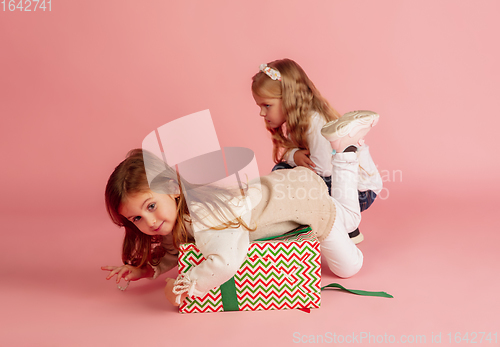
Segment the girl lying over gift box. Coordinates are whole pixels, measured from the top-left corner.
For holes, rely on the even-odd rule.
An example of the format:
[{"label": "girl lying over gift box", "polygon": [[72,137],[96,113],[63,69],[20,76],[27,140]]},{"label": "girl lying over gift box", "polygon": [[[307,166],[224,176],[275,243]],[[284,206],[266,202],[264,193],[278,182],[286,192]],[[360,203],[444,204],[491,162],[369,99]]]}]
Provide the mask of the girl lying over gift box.
[{"label": "girl lying over gift box", "polygon": [[[117,284],[123,279],[128,282],[144,278],[155,278],[177,265],[178,246],[182,243],[194,240],[206,260],[175,279],[168,279],[164,294],[172,304],[179,305],[186,296],[201,296],[233,277],[244,261],[250,242],[259,238],[284,234],[300,225],[310,225],[321,244],[321,251],[331,271],[340,277],[351,277],[359,271],[363,262],[363,254],[350,239],[347,232],[357,228],[361,219],[358,197],[358,159],[356,151],[362,138],[377,121],[378,115],[368,111],[325,124],[322,134],[331,142],[335,153],[332,157],[332,197],[328,193],[328,189],[322,179],[311,170],[303,167],[282,171],[275,171],[255,182],[251,181],[242,189],[227,189],[212,185],[193,185],[185,180],[173,169],[149,152],[138,149],[130,151],[126,159],[117,166],[107,182],[105,197],[107,210],[114,223],[125,228],[122,258],[124,266],[103,266],[102,270],[110,271],[107,280],[116,276]],[[148,183],[147,170],[156,170],[159,174]]]}]

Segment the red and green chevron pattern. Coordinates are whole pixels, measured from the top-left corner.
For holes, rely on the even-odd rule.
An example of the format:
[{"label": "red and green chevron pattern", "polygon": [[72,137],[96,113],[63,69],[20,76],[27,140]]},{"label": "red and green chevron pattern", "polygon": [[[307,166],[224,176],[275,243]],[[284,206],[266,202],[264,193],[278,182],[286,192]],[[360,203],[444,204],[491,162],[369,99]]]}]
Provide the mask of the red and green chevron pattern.
[{"label": "red and green chevron pattern", "polygon": [[[200,298],[186,298],[179,307],[179,311],[183,313],[208,312],[216,312],[223,311],[222,297],[220,288],[213,289],[204,296]],[[179,273],[185,273],[192,267],[198,265],[205,259],[194,243],[188,243],[180,246],[180,251],[178,259],[178,263]]]},{"label": "red and green chevron pattern", "polygon": [[[320,291],[321,274],[320,261],[320,245],[309,227],[306,232],[292,236],[284,236],[278,240],[255,242],[251,243],[247,257],[241,268],[234,277],[239,310],[260,310],[306,308],[319,308],[321,300]],[[187,298],[179,308],[181,313],[210,312],[224,311],[221,289],[217,287],[201,298]],[[179,257],[179,273],[187,272],[191,267],[199,264],[205,259],[194,244],[186,244],[181,246],[181,251]]]}]

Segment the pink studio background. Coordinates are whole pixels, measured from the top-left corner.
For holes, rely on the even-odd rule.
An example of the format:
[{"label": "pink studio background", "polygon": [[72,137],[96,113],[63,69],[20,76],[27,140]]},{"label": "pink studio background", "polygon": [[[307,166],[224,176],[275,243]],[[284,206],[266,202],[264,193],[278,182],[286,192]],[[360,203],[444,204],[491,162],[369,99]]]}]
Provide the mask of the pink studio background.
[{"label": "pink studio background", "polygon": [[[448,333],[496,333],[498,340],[499,240],[495,203],[499,194],[497,141],[499,100],[500,50],[498,43],[500,3],[495,0],[471,2],[447,0],[409,2],[396,0],[317,1],[203,1],[175,2],[105,1],[65,2],[52,0],[52,12],[0,11],[1,214],[2,221],[0,306],[0,345],[5,346],[106,346],[231,345],[290,345],[329,333],[387,335],[425,336],[427,344],[441,332],[443,346],[448,344]],[[242,146],[255,150],[261,174],[271,171],[271,143],[250,93],[250,80],[260,63],[289,56],[301,64],[323,95],[342,113],[356,109],[370,109],[381,113],[381,120],[367,140],[386,182],[385,194],[365,214],[361,227],[366,239],[360,246],[366,257],[362,272],[350,279],[339,279],[324,269],[323,283],[338,282],[350,288],[389,291],[395,299],[368,298],[332,291],[323,294],[322,308],[308,314],[295,310],[181,315],[163,299],[163,280],[134,282],[125,293],[119,292],[98,267],[119,263],[122,233],[107,219],[102,196],[108,175],[131,148],[140,147],[143,137],[168,121],[209,108],[222,146]]]}]

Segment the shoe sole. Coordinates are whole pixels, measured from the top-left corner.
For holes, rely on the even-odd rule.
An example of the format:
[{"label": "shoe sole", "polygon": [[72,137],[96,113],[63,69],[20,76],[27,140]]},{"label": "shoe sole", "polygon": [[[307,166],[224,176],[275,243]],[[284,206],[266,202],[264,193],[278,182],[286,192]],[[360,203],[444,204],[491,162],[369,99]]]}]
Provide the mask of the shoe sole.
[{"label": "shoe sole", "polygon": [[362,233],[360,233],[356,236],[349,239],[355,244],[358,244],[362,242],[364,239],[364,237]]},{"label": "shoe sole", "polygon": [[356,128],[361,129],[375,126],[378,121],[379,117],[377,113],[371,111],[365,110],[359,110],[346,113],[340,118],[336,120],[326,123],[322,128],[321,133],[327,140],[331,142],[344,137],[349,134]]}]

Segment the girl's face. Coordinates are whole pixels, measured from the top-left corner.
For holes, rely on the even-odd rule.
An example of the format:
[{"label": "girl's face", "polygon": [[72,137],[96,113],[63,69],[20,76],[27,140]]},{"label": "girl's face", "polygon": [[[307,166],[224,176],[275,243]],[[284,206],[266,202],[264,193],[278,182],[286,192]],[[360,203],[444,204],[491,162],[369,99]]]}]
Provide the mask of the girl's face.
[{"label": "girl's face", "polygon": [[167,235],[171,233],[175,225],[177,214],[177,203],[175,199],[178,195],[161,194],[149,191],[139,192],[128,197],[119,207],[119,213],[136,225],[141,232],[148,235]]},{"label": "girl's face", "polygon": [[274,98],[263,98],[257,95],[253,94],[254,99],[256,103],[260,108],[260,116],[264,117],[269,127],[274,129],[279,127],[286,122],[286,118],[283,112],[282,107],[282,99]]}]

